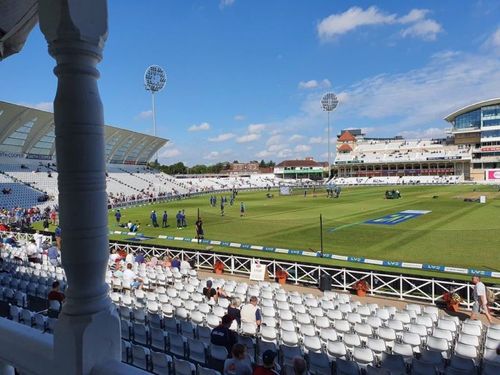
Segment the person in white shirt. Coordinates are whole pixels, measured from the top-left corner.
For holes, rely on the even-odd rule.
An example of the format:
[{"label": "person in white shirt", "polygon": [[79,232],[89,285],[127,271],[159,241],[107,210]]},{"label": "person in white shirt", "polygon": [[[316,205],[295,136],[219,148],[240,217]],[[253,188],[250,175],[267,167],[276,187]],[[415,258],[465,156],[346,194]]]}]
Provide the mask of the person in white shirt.
[{"label": "person in white shirt", "polygon": [[133,254],[132,253],[128,253],[125,259],[126,264],[127,263],[133,263],[135,260],[135,258]]},{"label": "person in white shirt", "polygon": [[33,236],[36,245],[39,250],[43,249],[42,248],[42,244],[44,239],[44,237],[38,230]]},{"label": "person in white shirt", "polygon": [[127,287],[133,289],[141,289],[143,283],[142,279],[138,278],[135,273],[132,269],[132,264],[128,263],[126,268],[123,272],[122,276],[123,284]]},{"label": "person in white shirt", "polygon": [[242,324],[254,324],[256,329],[261,325],[262,318],[260,308],[256,305],[258,304],[258,300],[256,296],[252,296],[249,301],[249,303],[242,306],[241,311],[241,320]]},{"label": "person in white shirt", "polygon": [[26,249],[26,253],[29,261],[35,263],[40,263],[41,261],[41,255],[39,254],[39,250],[36,244],[35,245],[35,240],[31,240],[29,244],[27,245]]},{"label": "person in white shirt", "polygon": [[481,312],[485,314],[490,324],[492,323],[492,318],[489,312],[488,308],[488,304],[486,292],[486,288],[485,284],[481,282],[480,276],[472,276],[472,282],[474,285],[473,296],[474,302],[470,319],[475,320],[477,319],[477,315],[481,313]]}]

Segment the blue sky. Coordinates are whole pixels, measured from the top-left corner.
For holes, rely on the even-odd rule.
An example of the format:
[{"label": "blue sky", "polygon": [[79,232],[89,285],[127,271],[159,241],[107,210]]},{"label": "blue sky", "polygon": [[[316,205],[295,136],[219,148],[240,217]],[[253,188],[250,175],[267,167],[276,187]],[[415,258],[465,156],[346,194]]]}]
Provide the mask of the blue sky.
[{"label": "blue sky", "polygon": [[[166,69],[168,77],[167,87],[156,96],[158,135],[172,140],[160,153],[162,162],[211,163],[227,160],[279,160],[312,156],[319,160],[326,160],[326,114],[320,110],[319,100],[324,92],[333,91],[339,96],[340,104],[332,116],[332,134],[341,128],[361,127],[371,136],[403,135],[409,138],[427,138],[443,135],[447,124],[441,119],[454,109],[479,100],[500,96],[500,0],[383,1],[199,0],[195,1],[127,0],[109,0],[109,36],[99,68],[101,72],[100,87],[107,124],[152,134],[151,97],[143,88],[143,75],[147,65],[158,64]],[[54,62],[47,53],[45,41],[37,26],[32,33],[22,53],[9,58],[0,64],[1,99],[50,110],[56,86],[52,70]]]}]

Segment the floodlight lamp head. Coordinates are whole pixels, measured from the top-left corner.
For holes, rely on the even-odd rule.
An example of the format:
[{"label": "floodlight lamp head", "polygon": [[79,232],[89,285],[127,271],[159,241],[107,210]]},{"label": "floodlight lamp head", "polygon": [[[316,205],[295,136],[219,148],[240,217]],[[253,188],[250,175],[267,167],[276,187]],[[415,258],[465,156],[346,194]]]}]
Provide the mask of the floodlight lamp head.
[{"label": "floodlight lamp head", "polygon": [[145,86],[148,91],[156,92],[161,91],[164,87],[166,83],[167,79],[166,73],[165,73],[164,69],[157,65],[150,65],[146,70],[144,76],[144,82]]},{"label": "floodlight lamp head", "polygon": [[321,100],[321,105],[324,111],[330,112],[334,110],[338,105],[339,102],[337,97],[333,92],[329,92],[324,94]]}]

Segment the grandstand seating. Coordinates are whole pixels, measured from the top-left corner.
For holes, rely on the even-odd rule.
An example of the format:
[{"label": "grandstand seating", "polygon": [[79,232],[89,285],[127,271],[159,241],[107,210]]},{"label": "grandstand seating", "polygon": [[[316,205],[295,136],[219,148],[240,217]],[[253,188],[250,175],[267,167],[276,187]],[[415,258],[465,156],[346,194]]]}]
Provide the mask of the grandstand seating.
[{"label": "grandstand seating", "polygon": [[463,176],[452,176],[388,176],[366,177],[334,177],[326,183],[333,183],[339,185],[413,185],[442,185],[462,183],[464,181]]},{"label": "grandstand seating", "polygon": [[[260,363],[262,352],[270,347],[279,351],[279,364],[287,371],[296,355],[306,358],[311,374],[344,373],[386,373],[419,374],[431,368],[446,374],[498,374],[500,359],[495,350],[500,344],[500,325],[483,326],[481,322],[466,320],[462,322],[457,318],[442,314],[436,307],[411,304],[400,310],[390,306],[382,306],[354,301],[346,293],[324,292],[322,296],[285,291],[278,283],[263,282],[256,285],[215,278],[213,287],[223,287],[228,294],[246,300],[249,296],[258,295],[265,325],[259,333],[244,326],[240,328],[233,326],[238,332],[239,341],[248,347],[253,363]],[[227,310],[228,301],[222,298],[217,303],[207,302],[201,293],[205,283],[194,270],[172,270],[158,266],[134,265],[135,270],[144,281],[144,290],[131,291],[123,287],[120,279],[108,271],[107,281],[113,288],[110,294],[120,316],[122,325],[122,357],[125,362],[155,373],[200,374],[211,373],[208,367],[219,369],[225,354],[221,349],[210,344],[210,332],[218,323]],[[64,287],[64,273],[61,269],[45,264],[22,265],[8,258],[6,265],[11,274],[0,274],[0,298],[10,304],[7,314],[10,319],[48,333],[52,332],[55,321],[38,312],[26,310],[31,297],[44,298],[48,291],[48,285],[54,278],[62,281]]]}]

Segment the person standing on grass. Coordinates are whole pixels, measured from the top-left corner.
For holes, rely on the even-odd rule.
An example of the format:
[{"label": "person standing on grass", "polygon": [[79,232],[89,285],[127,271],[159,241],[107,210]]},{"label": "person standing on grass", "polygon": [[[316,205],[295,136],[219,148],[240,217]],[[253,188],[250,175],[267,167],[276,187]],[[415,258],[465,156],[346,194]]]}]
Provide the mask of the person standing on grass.
[{"label": "person standing on grass", "polygon": [[472,282],[474,285],[473,295],[474,303],[472,308],[471,319],[476,321],[478,314],[483,313],[485,314],[490,324],[492,323],[492,318],[489,312],[488,307],[487,295],[486,288],[485,284],[481,281],[480,277],[476,275],[472,277]]},{"label": "person standing on grass", "polygon": [[169,225],[167,225],[168,216],[166,211],[164,211],[162,217],[162,227],[165,228]]},{"label": "person standing on grass", "polygon": [[157,219],[157,215],[155,211],[153,210],[150,216],[152,224],[152,226],[156,228],[157,227],[158,227]]},{"label": "person standing on grass", "polygon": [[241,202],[240,205],[240,217],[243,217],[245,214],[245,207],[244,202]]},{"label": "person standing on grass", "polygon": [[221,211],[221,216],[224,216],[224,202],[222,198],[221,199],[220,209]]},{"label": "person standing on grass", "polygon": [[117,222],[118,226],[120,224],[121,216],[122,216],[120,211],[118,208],[115,213],[116,224]]},{"label": "person standing on grass", "polygon": [[200,240],[204,239],[203,221],[202,221],[201,217],[198,217],[198,219],[195,224],[196,230],[196,237],[198,240],[198,244],[200,241]]}]

